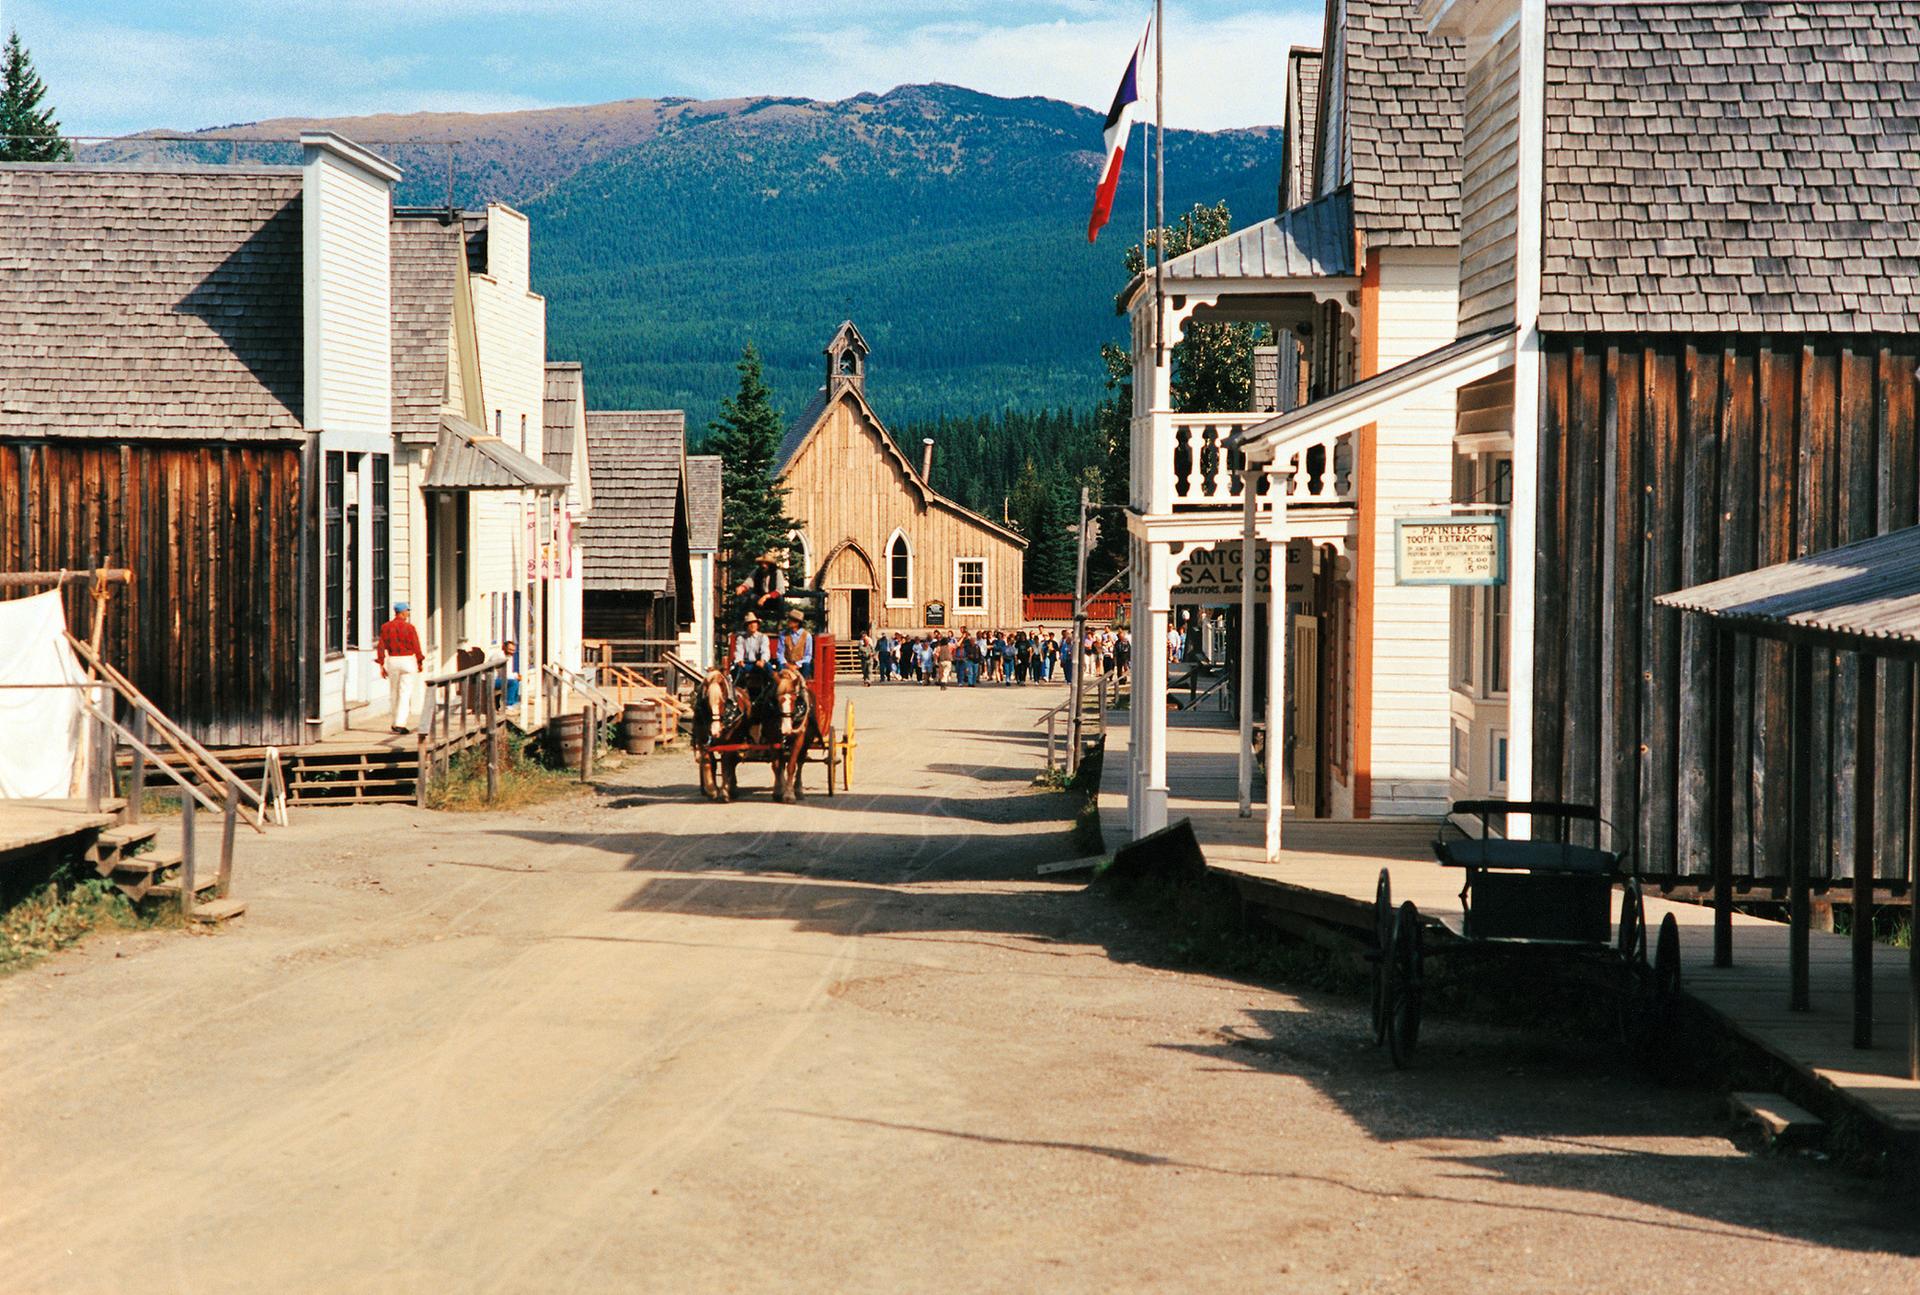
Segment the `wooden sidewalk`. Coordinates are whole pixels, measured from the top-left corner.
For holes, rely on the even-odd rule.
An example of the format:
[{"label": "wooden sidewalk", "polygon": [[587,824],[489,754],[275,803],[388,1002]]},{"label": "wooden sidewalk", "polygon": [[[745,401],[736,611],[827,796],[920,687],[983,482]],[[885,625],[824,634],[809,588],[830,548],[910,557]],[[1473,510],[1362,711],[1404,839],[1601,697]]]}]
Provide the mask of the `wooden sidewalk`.
[{"label": "wooden sidewalk", "polygon": [[[1896,1132],[1920,1135],[1920,1084],[1906,1079],[1908,989],[1904,951],[1885,946],[1874,964],[1874,1047],[1864,1050],[1852,1047],[1851,946],[1846,936],[1811,932],[1812,1011],[1788,1010],[1787,924],[1735,914],[1733,967],[1712,966],[1712,911],[1709,906],[1663,899],[1654,891],[1645,896],[1648,930],[1657,930],[1664,915],[1674,914],[1681,936],[1684,992],[1729,1030]],[[1459,933],[1462,917],[1460,871],[1441,868],[1429,852],[1435,823],[1285,820],[1280,862],[1264,861],[1262,818],[1240,819],[1236,801],[1237,734],[1231,729],[1169,724],[1169,822],[1189,819],[1210,868],[1259,888],[1275,907],[1369,932],[1378,873],[1389,870],[1394,901],[1412,900],[1424,915]],[[1108,853],[1126,843],[1127,728],[1124,715],[1109,724],[1100,798],[1101,824]]]},{"label": "wooden sidewalk", "polygon": [[19,855],[33,853],[60,841],[97,831],[116,822],[122,802],[116,799],[103,801],[100,811],[89,810],[85,799],[43,800],[0,799],[0,863]]}]

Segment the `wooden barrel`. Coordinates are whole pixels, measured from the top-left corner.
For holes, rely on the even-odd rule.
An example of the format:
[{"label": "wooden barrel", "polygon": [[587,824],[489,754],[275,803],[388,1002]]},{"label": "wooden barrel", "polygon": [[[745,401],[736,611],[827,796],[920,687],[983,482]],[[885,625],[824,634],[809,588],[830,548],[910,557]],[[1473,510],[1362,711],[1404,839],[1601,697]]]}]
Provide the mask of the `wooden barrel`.
[{"label": "wooden barrel", "polygon": [[578,768],[582,759],[585,736],[585,714],[576,712],[551,716],[548,726],[549,749],[558,765],[563,768]]},{"label": "wooden barrel", "polygon": [[623,733],[625,750],[632,754],[651,754],[658,739],[660,727],[658,705],[650,699],[626,704],[623,715]]}]

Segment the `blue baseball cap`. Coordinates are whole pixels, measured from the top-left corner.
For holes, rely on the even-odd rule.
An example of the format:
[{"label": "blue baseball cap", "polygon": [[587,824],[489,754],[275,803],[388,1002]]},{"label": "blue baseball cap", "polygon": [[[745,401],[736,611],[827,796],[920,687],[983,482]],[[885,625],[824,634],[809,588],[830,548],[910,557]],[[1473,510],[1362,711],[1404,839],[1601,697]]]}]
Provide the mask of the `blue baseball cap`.
[{"label": "blue baseball cap", "polygon": [[397,613],[410,611],[410,604],[406,602],[398,602],[393,605],[393,610]]}]

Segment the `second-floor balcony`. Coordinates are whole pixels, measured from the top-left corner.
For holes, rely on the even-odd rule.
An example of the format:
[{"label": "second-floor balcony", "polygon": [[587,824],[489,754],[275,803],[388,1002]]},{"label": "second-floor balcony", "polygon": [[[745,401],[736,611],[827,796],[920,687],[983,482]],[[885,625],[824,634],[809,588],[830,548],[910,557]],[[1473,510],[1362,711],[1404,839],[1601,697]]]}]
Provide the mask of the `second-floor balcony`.
[{"label": "second-floor balcony", "polygon": [[[1244,505],[1244,456],[1229,444],[1233,436],[1274,418],[1270,412],[1234,412],[1230,413],[1156,413],[1135,418],[1133,430],[1137,462],[1133,506],[1143,513],[1156,516],[1215,510],[1240,511]],[[1289,508],[1352,508],[1356,502],[1351,437],[1346,434],[1305,446],[1263,477],[1255,487],[1260,509],[1266,511],[1271,491],[1281,490]]]}]

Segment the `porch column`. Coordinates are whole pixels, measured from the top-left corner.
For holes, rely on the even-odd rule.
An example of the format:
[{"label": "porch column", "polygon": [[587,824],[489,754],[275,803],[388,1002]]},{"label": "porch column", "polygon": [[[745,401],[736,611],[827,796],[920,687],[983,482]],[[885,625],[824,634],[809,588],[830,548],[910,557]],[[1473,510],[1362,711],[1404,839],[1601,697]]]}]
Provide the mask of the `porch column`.
[{"label": "porch column", "polygon": [[[1140,605],[1142,591],[1146,594],[1145,634],[1134,632],[1130,712],[1138,716],[1143,736],[1142,757],[1134,762],[1142,780],[1141,793],[1143,835],[1167,826],[1167,670],[1166,647],[1169,616],[1170,583],[1168,579],[1170,552],[1166,543],[1142,542],[1141,548],[1145,563],[1144,592],[1136,580],[1136,606]],[[1136,612],[1136,624],[1143,620]]]},{"label": "porch column", "polygon": [[1240,818],[1251,818],[1253,770],[1253,705],[1255,670],[1253,658],[1255,645],[1254,619],[1257,614],[1256,583],[1254,577],[1257,565],[1256,519],[1259,482],[1265,481],[1265,464],[1257,465],[1249,461],[1243,471],[1243,521],[1241,547],[1241,610],[1239,632],[1239,744],[1237,778]]},{"label": "porch column", "polygon": [[1281,826],[1285,765],[1285,723],[1288,616],[1286,585],[1287,539],[1285,481],[1274,480],[1269,491],[1273,498],[1271,531],[1269,539],[1268,658],[1265,855],[1268,862],[1278,862],[1281,845]]},{"label": "porch column", "polygon": [[[1144,792],[1148,737],[1143,710],[1138,704],[1131,704],[1128,711],[1129,736],[1127,768],[1127,796],[1129,833],[1134,840],[1149,833]],[[1136,644],[1141,641],[1149,621],[1150,585],[1147,581],[1145,555],[1148,545],[1136,535],[1129,540],[1129,563],[1135,590],[1129,617],[1130,629]],[[1097,657],[1091,660],[1097,668]]]}]

